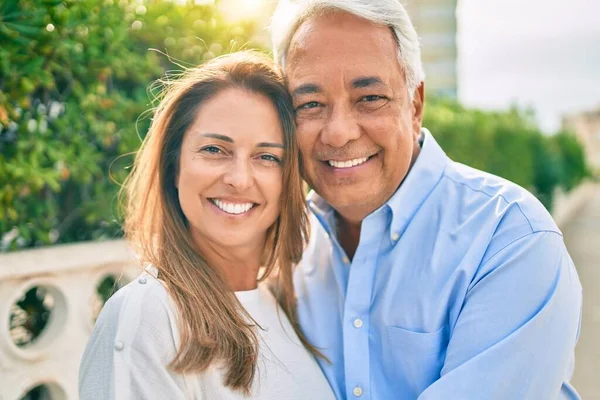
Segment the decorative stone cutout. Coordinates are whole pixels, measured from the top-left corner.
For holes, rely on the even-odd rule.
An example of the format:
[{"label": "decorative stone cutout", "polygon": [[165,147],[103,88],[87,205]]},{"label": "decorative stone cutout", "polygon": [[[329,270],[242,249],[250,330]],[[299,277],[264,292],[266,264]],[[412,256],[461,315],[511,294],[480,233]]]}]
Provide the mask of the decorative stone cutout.
[{"label": "decorative stone cutout", "polygon": [[58,384],[54,383],[43,383],[35,386],[30,389],[22,396],[20,400],[65,400],[67,397],[65,392]]},{"label": "decorative stone cutout", "polygon": [[54,310],[55,300],[53,296],[45,286],[35,286],[26,291],[18,301],[12,304],[9,324],[10,334],[14,344],[19,347],[24,348],[36,342],[47,326]]},{"label": "decorative stone cutout", "polygon": [[64,332],[70,314],[67,300],[62,288],[56,280],[51,278],[40,277],[28,280],[19,286],[4,288],[2,297],[7,300],[0,313],[0,320],[4,320],[5,331],[0,336],[4,340],[4,344],[11,354],[19,359],[32,361],[44,359],[48,353],[52,351],[52,346]]}]

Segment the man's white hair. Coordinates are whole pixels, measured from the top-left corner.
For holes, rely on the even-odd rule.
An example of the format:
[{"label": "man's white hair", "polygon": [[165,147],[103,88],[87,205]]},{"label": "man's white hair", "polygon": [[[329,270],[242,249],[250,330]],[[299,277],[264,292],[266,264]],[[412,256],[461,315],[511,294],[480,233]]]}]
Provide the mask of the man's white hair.
[{"label": "man's white hair", "polygon": [[404,71],[408,92],[411,99],[415,90],[425,79],[425,74],[423,69],[418,36],[405,8],[398,0],[280,0],[271,20],[271,30],[275,61],[284,69],[286,65],[286,58],[293,35],[303,22],[314,16],[333,11],[342,11],[381,25],[389,26],[395,35],[398,47],[398,59]]}]

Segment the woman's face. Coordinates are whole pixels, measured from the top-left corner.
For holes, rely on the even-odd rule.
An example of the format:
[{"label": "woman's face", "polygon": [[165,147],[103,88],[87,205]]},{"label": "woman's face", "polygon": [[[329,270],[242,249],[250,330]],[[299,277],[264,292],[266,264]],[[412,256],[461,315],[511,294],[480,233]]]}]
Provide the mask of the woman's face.
[{"label": "woman's face", "polygon": [[180,205],[189,223],[191,233],[196,243],[228,248],[255,246],[263,248],[267,229],[276,221],[280,211],[280,199],[282,187],[282,163],[284,152],[284,138],[280,121],[275,107],[266,96],[241,89],[231,88],[221,92],[201,106],[194,122],[185,134],[182,144],[177,185]]}]

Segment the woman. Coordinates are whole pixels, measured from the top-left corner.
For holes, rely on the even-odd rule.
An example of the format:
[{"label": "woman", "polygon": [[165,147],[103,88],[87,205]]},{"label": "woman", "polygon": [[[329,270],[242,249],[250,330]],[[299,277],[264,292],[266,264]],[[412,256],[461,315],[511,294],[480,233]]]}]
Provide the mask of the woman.
[{"label": "woman", "polygon": [[[151,265],[140,277],[120,290],[108,301],[99,317],[81,363],[79,386],[81,399],[306,399],[332,399],[333,395],[314,358],[321,355],[302,335],[296,318],[291,265],[300,259],[307,233],[307,223],[294,132],[293,108],[280,75],[265,57],[245,52],[219,58],[201,67],[187,71],[182,78],[169,83],[125,186],[126,201],[125,234],[138,250],[143,262]],[[278,273],[277,300],[261,282],[276,268]]]}]

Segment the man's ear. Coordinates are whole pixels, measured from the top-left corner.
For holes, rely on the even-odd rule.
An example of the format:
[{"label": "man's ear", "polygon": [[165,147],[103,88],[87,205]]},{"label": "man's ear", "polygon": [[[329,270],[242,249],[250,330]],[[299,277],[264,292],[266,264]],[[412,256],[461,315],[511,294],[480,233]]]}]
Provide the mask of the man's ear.
[{"label": "man's ear", "polygon": [[419,137],[422,125],[423,117],[424,113],[425,93],[424,82],[421,83],[415,90],[413,94],[413,118],[412,123],[413,133],[415,136],[415,138]]}]

